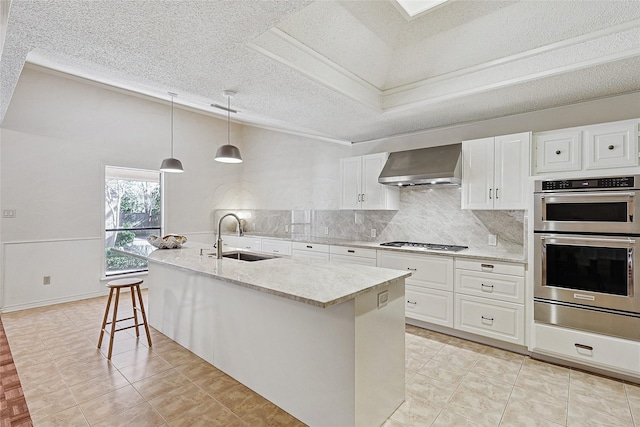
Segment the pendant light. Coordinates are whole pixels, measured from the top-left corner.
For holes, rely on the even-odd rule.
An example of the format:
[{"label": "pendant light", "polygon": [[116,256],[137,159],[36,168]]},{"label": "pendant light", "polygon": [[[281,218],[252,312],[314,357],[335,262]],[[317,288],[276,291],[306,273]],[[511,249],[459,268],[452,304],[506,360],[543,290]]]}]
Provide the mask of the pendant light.
[{"label": "pendant light", "polygon": [[173,157],[173,138],[174,106],[174,98],[177,94],[169,92],[169,94],[171,97],[171,158],[165,158],[162,162],[160,169],[161,172],[178,173],[183,173],[183,167],[181,161]]},{"label": "pendant light", "polygon": [[224,163],[241,163],[242,160],[239,149],[235,146],[230,144],[230,100],[237,92],[225,89],[224,94],[228,99],[227,114],[228,112],[227,133],[227,144],[219,147],[216,154],[215,159],[216,161]]}]

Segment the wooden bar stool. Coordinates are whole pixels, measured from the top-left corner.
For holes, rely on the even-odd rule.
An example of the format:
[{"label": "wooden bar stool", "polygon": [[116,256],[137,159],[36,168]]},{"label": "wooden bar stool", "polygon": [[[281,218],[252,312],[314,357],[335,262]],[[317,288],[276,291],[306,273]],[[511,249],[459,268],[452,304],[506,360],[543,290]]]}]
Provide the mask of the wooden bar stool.
[{"label": "wooden bar stool", "polygon": [[[139,325],[137,312],[140,311],[142,316],[142,325],[144,325],[149,346],[152,346],[150,334],[140,288],[140,284],[144,281],[137,278],[124,278],[108,282],[106,286],[110,289],[107,305],[105,311],[97,347],[100,348],[105,331],[106,325],[110,324],[110,340],[108,354],[109,361],[111,358],[115,332],[133,328],[136,330],[136,337],[139,338]],[[128,318],[118,319],[117,315],[120,292],[122,288],[129,288],[132,300],[133,316]],[[125,321],[134,319],[134,325],[120,328],[117,328],[117,322]],[[107,322],[109,311],[114,293],[115,290],[115,301],[111,321]],[[139,308],[136,304],[136,294],[139,302]]]}]

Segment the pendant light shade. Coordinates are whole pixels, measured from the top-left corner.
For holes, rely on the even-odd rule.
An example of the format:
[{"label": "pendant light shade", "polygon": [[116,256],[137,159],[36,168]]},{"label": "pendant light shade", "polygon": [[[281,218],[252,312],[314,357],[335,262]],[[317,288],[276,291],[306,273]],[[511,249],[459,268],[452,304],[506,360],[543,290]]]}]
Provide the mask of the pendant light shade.
[{"label": "pendant light shade", "polygon": [[224,94],[228,99],[228,105],[227,110],[228,114],[227,129],[227,144],[219,147],[216,154],[215,159],[216,161],[224,163],[240,163],[243,161],[241,157],[240,151],[237,147],[230,144],[230,99],[234,96],[236,92],[228,90],[224,90]]},{"label": "pendant light shade", "polygon": [[165,158],[162,162],[160,169],[161,172],[178,173],[183,173],[183,167],[181,161],[173,157],[173,127],[174,105],[174,97],[178,95],[174,93],[168,93],[171,97],[171,158]]}]

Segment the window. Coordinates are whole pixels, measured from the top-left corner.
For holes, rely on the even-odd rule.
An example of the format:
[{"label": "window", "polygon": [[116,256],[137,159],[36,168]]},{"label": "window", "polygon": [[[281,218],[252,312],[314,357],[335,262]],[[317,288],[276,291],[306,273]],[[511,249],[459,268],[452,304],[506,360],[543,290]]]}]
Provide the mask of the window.
[{"label": "window", "polygon": [[112,167],[106,166],[105,173],[105,271],[106,276],[136,272],[147,271],[147,260],[124,254],[116,249],[123,248],[144,255],[148,246],[147,237],[153,234],[161,236],[161,199],[160,172]]}]

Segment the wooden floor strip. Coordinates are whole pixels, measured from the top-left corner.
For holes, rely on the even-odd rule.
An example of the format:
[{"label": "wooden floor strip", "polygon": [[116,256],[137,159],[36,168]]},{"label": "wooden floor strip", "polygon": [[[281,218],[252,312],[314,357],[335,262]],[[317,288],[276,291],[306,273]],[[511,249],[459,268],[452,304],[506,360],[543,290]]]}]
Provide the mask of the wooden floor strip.
[{"label": "wooden floor strip", "polygon": [[33,426],[15,365],[12,358],[7,337],[5,333],[1,319],[0,320],[0,427],[22,427]]}]

